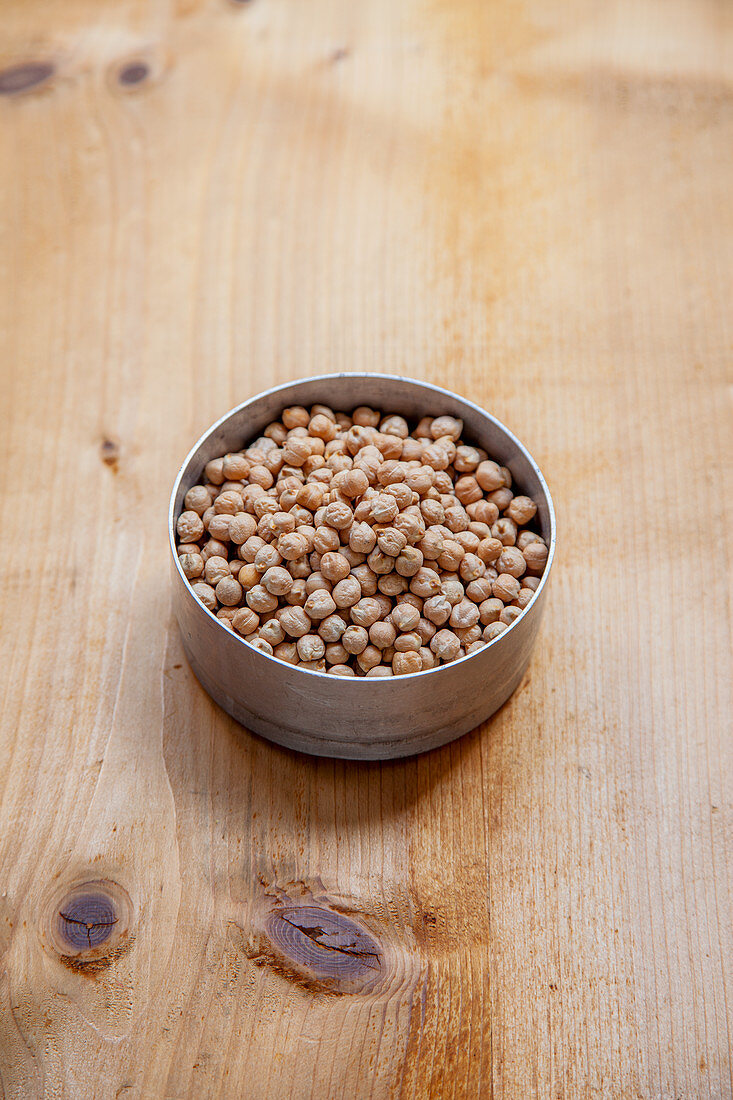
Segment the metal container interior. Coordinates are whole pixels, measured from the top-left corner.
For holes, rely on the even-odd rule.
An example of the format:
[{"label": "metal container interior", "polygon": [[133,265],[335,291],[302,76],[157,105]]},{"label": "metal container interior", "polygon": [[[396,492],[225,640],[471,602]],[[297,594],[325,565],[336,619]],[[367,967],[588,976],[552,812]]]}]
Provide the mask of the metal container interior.
[{"label": "metal container interior", "polygon": [[[169,534],[173,573],[173,604],[188,661],[204,689],[242,725],[284,746],[312,754],[344,758],[381,759],[405,756],[442,746],[485,721],[508,699],[524,675],[539,625],[555,548],[555,516],[551,496],[540,470],[520,441],[494,417],[466,399],[430,384],[398,376],[346,373],[313,377],[282,385],[257,396],[228,412],[199,439],[183,463],[172,491],[169,514]],[[425,415],[451,414],[464,420],[463,438],[480,446],[511,471],[514,484],[538,503],[537,524],[550,549],[542,581],[529,605],[507,630],[481,650],[435,669],[392,678],[348,678],[302,669],[260,652],[222,625],[195,597],[179,565],[175,543],[175,524],[188,489],[200,481],[205,464],[211,459],[239,449],[254,438],[289,405],[322,403],[348,411],[363,403],[413,420]]]}]

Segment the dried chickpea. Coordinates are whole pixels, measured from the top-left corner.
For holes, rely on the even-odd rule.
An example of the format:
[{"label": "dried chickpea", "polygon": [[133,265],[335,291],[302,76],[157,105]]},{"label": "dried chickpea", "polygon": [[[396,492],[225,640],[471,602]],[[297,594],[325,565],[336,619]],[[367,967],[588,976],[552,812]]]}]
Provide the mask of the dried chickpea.
[{"label": "dried chickpea", "polygon": [[483,601],[492,597],[492,580],[484,575],[467,584],[465,591],[467,598],[480,605]]},{"label": "dried chickpea", "polygon": [[396,652],[419,652],[422,645],[422,640],[419,634],[415,630],[397,635],[394,646]]},{"label": "dried chickpea", "polygon": [[366,563],[352,567],[352,574],[360,584],[361,590],[363,596],[374,596],[377,592],[377,576]]},{"label": "dried chickpea", "polygon": [[274,647],[284,641],[285,634],[278,618],[270,618],[261,625],[258,635]]},{"label": "dried chickpea", "polygon": [[493,582],[492,589],[493,596],[500,598],[504,603],[508,603],[517,598],[521,587],[519,580],[510,574],[503,573]]},{"label": "dried chickpea", "polygon": [[469,553],[464,556],[459,566],[459,573],[462,580],[467,584],[477,580],[485,574],[486,567],[484,562],[475,554]]},{"label": "dried chickpea", "polygon": [[303,557],[308,551],[308,546],[306,538],[301,534],[297,532],[292,532],[281,535],[277,540],[277,550],[283,558],[291,562]]},{"label": "dried chickpea", "polygon": [[185,510],[192,511],[201,516],[212,504],[211,496],[208,489],[202,485],[196,485],[187,492],[184,499],[184,504]]},{"label": "dried chickpea", "polygon": [[357,663],[361,669],[365,673],[381,664],[382,658],[382,652],[373,645],[368,644],[361,653],[357,655]]},{"label": "dried chickpea", "polygon": [[392,669],[384,665],[379,665],[369,670],[366,674],[367,677],[379,678],[390,677],[393,675]]},{"label": "dried chickpea", "polygon": [[342,608],[347,608],[353,606],[360,599],[362,594],[360,585],[357,579],[353,575],[338,582],[333,588],[332,595],[337,607]]},{"label": "dried chickpea", "polygon": [[472,626],[479,621],[479,609],[476,604],[467,599],[463,599],[453,607],[449,621],[450,626],[454,628],[464,628]]},{"label": "dried chickpea", "polygon": [[187,553],[179,556],[179,561],[183,572],[187,579],[192,580],[200,576],[204,570],[204,558],[198,553]]},{"label": "dried chickpea", "polygon": [[415,575],[410,579],[410,591],[415,594],[424,598],[436,595],[440,591],[441,585],[441,581],[437,572],[427,567],[421,567]]},{"label": "dried chickpea", "polygon": [[368,554],[374,549],[377,541],[377,535],[371,526],[365,522],[355,522],[349,530],[349,546],[355,551]]},{"label": "dried chickpea", "polygon": [[399,632],[411,631],[415,629],[420,619],[420,612],[413,604],[403,602],[395,607],[392,611],[390,617],[392,622]]},{"label": "dried chickpea", "polygon": [[499,573],[509,574],[517,578],[522,577],[526,571],[526,561],[521,551],[513,546],[506,546],[497,560],[496,567]]},{"label": "dried chickpea", "polygon": [[439,627],[443,625],[450,617],[452,610],[452,605],[445,595],[441,593],[425,600],[423,608],[424,615],[427,620]]},{"label": "dried chickpea", "polygon": [[311,418],[310,414],[307,409],[301,406],[293,406],[283,410],[282,417],[282,422],[286,429],[304,428],[308,426]]},{"label": "dried chickpea", "polygon": [[192,589],[194,593],[204,606],[211,611],[215,611],[218,605],[215,591],[211,586],[203,582],[197,582],[192,585]]},{"label": "dried chickpea", "polygon": [[289,606],[301,606],[304,604],[308,594],[306,589],[305,580],[301,578],[295,578],[289,592],[285,594],[285,600]]},{"label": "dried chickpea", "polygon": [[204,525],[200,516],[194,510],[185,511],[179,516],[176,527],[177,532],[180,540],[185,543],[194,543],[201,539],[204,533]]},{"label": "dried chickpea", "polygon": [[397,596],[408,591],[409,580],[396,572],[392,572],[378,577],[378,590],[388,596]]},{"label": "dried chickpea", "polygon": [[331,582],[336,582],[343,579],[350,574],[351,567],[349,563],[342,553],[328,551],[322,556],[320,564],[320,569],[323,575]]},{"label": "dried chickpea", "polygon": [[381,613],[381,608],[378,601],[370,597],[363,597],[350,608],[350,617],[352,622],[356,625],[368,628],[373,624],[379,620]]},{"label": "dried chickpea", "polygon": [[264,588],[274,596],[280,596],[285,595],[290,592],[295,582],[288,570],[278,565],[276,565],[267,569],[262,576],[261,581]]},{"label": "dried chickpea", "polygon": [[366,647],[369,641],[369,635],[366,629],[355,625],[350,625],[344,632],[341,639],[341,643],[349,654],[356,655],[362,652]]},{"label": "dried chickpea", "polygon": [[348,662],[350,655],[349,653],[340,642],[333,642],[325,646],[325,657],[326,663],[330,665],[337,664],[344,664]]},{"label": "dried chickpea", "polygon": [[517,618],[521,615],[522,610],[519,606],[505,606],[500,615],[500,621],[508,626]]},{"label": "dried chickpea", "polygon": [[369,640],[374,646],[380,650],[384,650],[393,646],[397,633],[396,629],[391,623],[383,621],[378,621],[369,628],[368,634]]},{"label": "dried chickpea", "polygon": [[483,632],[483,638],[484,642],[490,642],[506,629],[506,624],[500,621],[495,621],[486,626]]},{"label": "dried chickpea", "polygon": [[298,638],[297,645],[298,654],[301,660],[309,662],[318,660],[324,656],[325,652],[325,642],[316,634],[306,634]]},{"label": "dried chickpea", "polygon": [[486,492],[492,492],[502,488],[505,483],[503,474],[498,464],[491,460],[487,460],[480,463],[476,470],[475,477],[480,488]]},{"label": "dried chickpea", "polygon": [[311,621],[309,617],[302,607],[296,606],[290,606],[282,612],[279,621],[285,633],[291,637],[299,638],[309,633],[312,625]]},{"label": "dried chickpea", "polygon": [[214,587],[223,578],[230,575],[231,572],[228,561],[225,557],[215,556],[211,556],[206,560],[204,570],[206,583]]},{"label": "dried chickpea", "polygon": [[359,406],[353,410],[351,419],[354,425],[362,427],[370,427],[375,428],[379,425],[380,419],[380,413],[377,411],[367,406]]},{"label": "dried chickpea", "polygon": [[531,576],[525,575],[522,579],[522,584],[524,588],[527,588],[535,592],[539,586],[541,579],[539,576]]},{"label": "dried chickpea", "polygon": [[[249,589],[245,595],[245,599],[248,606],[259,614],[273,611],[278,607],[278,597],[272,594],[261,584],[256,584]],[[218,586],[217,587],[217,596],[218,594]]]},{"label": "dried chickpea", "polygon": [[345,664],[337,664],[331,666],[328,671],[333,675],[351,677],[355,677],[356,674],[352,668]]},{"label": "dried chickpea", "polygon": [[221,485],[224,480],[223,467],[223,458],[217,458],[207,463],[204,469],[204,473],[207,480],[213,485]]},{"label": "dried chickpea", "polygon": [[396,652],[393,657],[392,662],[392,670],[395,675],[401,675],[414,673],[422,670],[422,661],[419,652]]},{"label": "dried chickpea", "polygon": [[549,553],[547,546],[542,542],[533,542],[526,546],[522,552],[528,569],[534,572],[539,572],[545,568]]},{"label": "dried chickpea", "polygon": [[329,592],[322,590],[315,590],[309,595],[305,602],[304,609],[306,613],[312,621],[319,621],[329,617],[336,609],[336,603]]},{"label": "dried chickpea", "polygon": [[331,527],[324,525],[318,525],[315,530],[313,546],[319,553],[323,554],[337,551],[341,545],[338,531]]},{"label": "dried chickpea", "polygon": [[219,603],[225,606],[230,607],[236,606],[240,603],[243,596],[243,590],[237,579],[229,575],[221,578],[215,586],[215,591],[216,597]]},{"label": "dried chickpea", "polygon": [[290,664],[295,664],[299,661],[297,650],[297,645],[293,642],[285,641],[275,646],[273,652],[276,657]]},{"label": "dried chickpea", "polygon": [[236,632],[242,635],[248,635],[257,630],[260,624],[260,619],[257,613],[248,607],[237,609],[232,619],[232,624]]},{"label": "dried chickpea", "polygon": [[461,419],[448,416],[439,416],[432,420],[430,427],[430,435],[434,441],[446,437],[455,442],[459,440],[463,429],[463,423]]},{"label": "dried chickpea", "polygon": [[429,647],[434,654],[441,660],[446,661],[451,661],[457,659],[460,646],[460,640],[452,630],[442,629],[437,631],[431,640]]},{"label": "dried chickpea", "polygon": [[179,543],[177,547],[177,554],[179,558],[186,554],[194,554],[201,553],[203,557],[203,551],[198,543]]}]

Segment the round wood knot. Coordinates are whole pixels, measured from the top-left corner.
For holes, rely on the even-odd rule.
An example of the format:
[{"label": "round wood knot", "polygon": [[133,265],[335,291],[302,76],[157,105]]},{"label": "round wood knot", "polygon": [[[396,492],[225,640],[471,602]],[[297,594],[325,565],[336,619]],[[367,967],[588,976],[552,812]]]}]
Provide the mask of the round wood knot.
[{"label": "round wood knot", "polygon": [[268,914],[265,924],[267,935],[280,954],[297,969],[303,971],[318,982],[333,987],[363,988],[374,984],[383,977],[384,955],[378,943],[364,928],[348,917],[321,906],[277,906]]},{"label": "round wood knot", "polygon": [[106,968],[131,944],[130,929],[132,921],[132,904],[129,895],[120,885],[109,880],[81,882],[55,898],[50,908],[47,929],[50,946],[65,964],[76,970],[93,972]]},{"label": "round wood knot", "polygon": [[150,67],[146,61],[140,60],[136,60],[127,63],[119,70],[117,78],[120,84],[127,87],[131,87],[142,83],[148,76],[150,72]]},{"label": "round wood knot", "polygon": [[0,95],[11,95],[21,93],[32,89],[46,82],[55,73],[54,65],[50,62],[27,62],[0,70]]}]

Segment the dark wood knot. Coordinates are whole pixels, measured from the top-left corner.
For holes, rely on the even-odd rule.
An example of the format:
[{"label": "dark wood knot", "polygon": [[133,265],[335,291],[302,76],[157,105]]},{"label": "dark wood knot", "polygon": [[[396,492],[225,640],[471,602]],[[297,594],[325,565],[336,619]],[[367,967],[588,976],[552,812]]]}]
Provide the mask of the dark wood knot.
[{"label": "dark wood knot", "polygon": [[118,72],[117,78],[119,83],[126,87],[131,87],[141,83],[150,75],[150,67],[146,61],[140,60],[135,60],[125,64]]},{"label": "dark wood knot", "polygon": [[274,945],[287,960],[319,981],[328,983],[371,984],[380,977],[384,965],[383,953],[375,939],[362,927],[348,917],[322,906],[276,906],[269,914],[265,923],[267,934]]},{"label": "dark wood knot", "polygon": [[51,78],[55,71],[54,65],[50,62],[27,62],[0,70],[0,95],[11,95],[25,92],[42,84]]},{"label": "dark wood knot", "polygon": [[120,451],[120,444],[114,440],[105,437],[100,444],[100,455],[103,463],[108,466],[116,470],[119,461]]},{"label": "dark wood knot", "polygon": [[79,883],[56,897],[50,907],[47,925],[49,945],[64,964],[75,971],[93,975],[106,968],[130,947],[132,941],[131,930],[133,908],[129,894],[117,883],[107,879]]}]

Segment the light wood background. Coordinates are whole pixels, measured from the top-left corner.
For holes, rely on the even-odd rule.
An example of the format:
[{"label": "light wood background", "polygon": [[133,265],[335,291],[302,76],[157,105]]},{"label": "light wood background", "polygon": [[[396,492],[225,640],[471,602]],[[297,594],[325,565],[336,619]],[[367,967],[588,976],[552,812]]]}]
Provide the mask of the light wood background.
[{"label": "light wood background", "polygon": [[[426,1098],[731,1100],[733,806],[728,583],[732,488],[729,404],[733,254],[733,10],[728,0],[251,0],[5,0],[0,15],[0,209],[2,739],[0,762],[0,1095],[10,1098],[206,1098],[248,1100]],[[230,406],[276,382],[333,369],[386,370],[439,382],[484,404],[522,437],[544,468],[558,507],[561,542],[539,646],[522,689],[491,723],[441,751],[399,763],[359,765],[294,756],[242,731],[209,701],[187,670],[170,616],[166,510],[170,484],[192,440]],[[267,941],[261,922],[273,902],[341,915],[374,938],[383,954],[377,984],[331,990]],[[101,950],[70,959],[58,943],[58,916],[72,887],[101,881],[127,901],[130,911]],[[310,960],[325,973],[332,949],[314,932]]]}]

